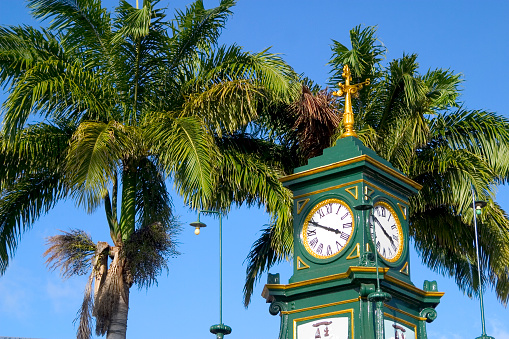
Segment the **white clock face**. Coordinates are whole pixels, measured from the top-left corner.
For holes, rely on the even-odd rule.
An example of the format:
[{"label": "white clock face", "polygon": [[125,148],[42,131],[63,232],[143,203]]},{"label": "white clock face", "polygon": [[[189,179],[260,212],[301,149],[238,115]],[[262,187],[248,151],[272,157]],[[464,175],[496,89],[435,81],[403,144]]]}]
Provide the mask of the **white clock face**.
[{"label": "white clock face", "polygon": [[312,338],[321,339],[349,339],[349,317],[337,317],[335,318],[324,318],[301,324],[297,326],[297,339],[308,339]]},{"label": "white clock face", "polygon": [[301,234],[304,246],[309,253],[317,258],[323,259],[332,257],[339,253],[348,243],[353,233],[354,223],[352,213],[350,209],[346,203],[338,199],[327,199],[316,205],[307,216],[303,225],[302,234]]},{"label": "white clock face", "polygon": [[[390,262],[396,262],[400,257],[403,250],[403,234],[400,222],[395,212],[390,205],[384,202],[377,202],[369,218],[370,232],[378,253],[381,257]],[[376,232],[376,241],[375,236],[374,232]]]}]

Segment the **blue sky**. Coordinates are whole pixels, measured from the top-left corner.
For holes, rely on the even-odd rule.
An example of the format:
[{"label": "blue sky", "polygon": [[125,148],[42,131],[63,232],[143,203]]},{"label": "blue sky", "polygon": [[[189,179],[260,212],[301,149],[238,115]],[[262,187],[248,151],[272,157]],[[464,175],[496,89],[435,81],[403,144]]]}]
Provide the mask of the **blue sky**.
[{"label": "blue sky", "polygon": [[[422,72],[435,67],[447,68],[463,74],[463,100],[467,109],[487,109],[509,117],[509,105],[507,101],[509,47],[506,37],[509,32],[509,1],[362,1],[240,0],[221,38],[224,43],[237,43],[253,53],[272,46],[272,51],[280,53],[299,73],[303,73],[320,84],[325,85],[328,77],[331,39],[347,44],[349,30],[356,25],[378,25],[378,36],[388,49],[388,61],[405,53],[418,53]],[[23,238],[17,253],[6,274],[0,278],[0,336],[40,338],[72,338],[76,330],[72,322],[80,305],[86,277],[61,280],[57,272],[48,272],[44,263],[45,238],[70,228],[84,228],[90,233],[95,241],[110,240],[102,211],[89,216],[69,202],[61,203],[45,217],[41,218]],[[196,237],[191,227],[184,226],[179,238],[181,256],[171,260],[169,274],[160,276],[159,286],[147,290],[132,289],[128,327],[128,338],[214,338],[207,329],[218,322],[218,244],[217,219],[204,218],[209,227]],[[243,261],[262,227],[270,219],[262,210],[241,208],[233,211],[223,221],[224,243],[224,290],[223,321],[234,329],[229,339],[277,338],[279,328],[279,317],[270,316],[265,300],[260,296],[265,276],[255,290],[252,303],[246,311],[242,305],[242,294],[245,266]],[[421,287],[424,279],[438,281],[438,289],[446,293],[437,309],[439,318],[427,326],[429,338],[475,339],[481,332],[478,300],[472,300],[462,294],[451,279],[437,275],[422,265],[417,253],[411,252],[411,276],[416,286]],[[509,339],[509,311],[498,303],[493,293],[488,292],[485,298],[488,334],[498,339]],[[0,24],[21,24],[38,25],[30,17],[22,1],[0,0]],[[196,219],[195,213],[189,212],[180,199],[173,194],[176,211],[185,225]],[[282,263],[270,271],[280,273],[283,283],[291,277],[291,263]],[[505,210],[509,210],[509,190],[504,186],[498,193],[498,201]],[[188,2],[162,0],[159,5],[166,6],[171,18],[173,8],[183,8]],[[219,1],[204,0],[206,7],[215,6]],[[109,0],[102,2],[110,8],[118,1]],[[0,93],[0,102],[6,97]]]}]

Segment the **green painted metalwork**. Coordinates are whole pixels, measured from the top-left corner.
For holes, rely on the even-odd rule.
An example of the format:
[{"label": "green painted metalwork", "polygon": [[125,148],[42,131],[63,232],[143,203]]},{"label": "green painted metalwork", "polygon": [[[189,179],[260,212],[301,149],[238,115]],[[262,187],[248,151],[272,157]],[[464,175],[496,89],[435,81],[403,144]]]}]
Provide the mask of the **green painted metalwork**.
[{"label": "green painted metalwork", "polygon": [[[395,337],[395,333],[403,333],[408,338],[426,339],[426,324],[437,318],[435,309],[443,294],[437,291],[436,282],[425,282],[424,289],[416,288],[410,278],[408,247],[408,198],[420,189],[419,185],[410,180],[354,137],[348,137],[338,140],[335,146],[324,150],[323,155],[310,159],[307,165],[296,169],[293,174],[281,179],[284,185],[293,191],[294,199],[294,270],[288,284],[280,284],[279,275],[269,275],[262,295],[270,304],[269,310],[272,315],[281,314],[280,339],[326,339],[332,335],[336,338],[352,338],[375,339]],[[395,255],[378,258],[376,231],[372,239],[368,221],[373,205],[391,207],[401,226],[402,250]],[[313,239],[324,239],[323,233],[332,238],[344,235],[343,242],[338,243],[337,254],[319,256],[320,250],[309,248]],[[351,209],[352,225],[335,226],[326,215],[342,210],[341,204],[332,205],[338,210],[334,212],[326,201],[336,202],[340,200]],[[384,232],[379,235],[385,238],[390,234],[381,227]],[[313,232],[322,232],[321,236],[314,237]],[[343,233],[341,228],[353,227]],[[321,241],[330,243],[329,239]]]},{"label": "green painted metalwork", "polygon": [[232,331],[230,326],[223,324],[222,315],[222,215],[220,212],[209,210],[200,210],[198,214],[198,218],[197,222],[191,223],[191,226],[200,228],[206,225],[200,222],[200,214],[202,213],[217,214],[219,217],[219,324],[213,325],[210,328],[210,333],[215,334],[217,339],[223,339],[224,335],[229,335]]},{"label": "green painted metalwork", "polygon": [[473,216],[475,237],[476,255],[479,286],[480,309],[481,317],[482,333],[480,337],[477,337],[482,339],[487,338],[493,338],[486,335],[485,317],[484,313],[483,292],[483,287],[481,277],[481,270],[479,254],[478,236],[477,223],[477,215],[481,215],[481,210],[486,204],[486,202],[480,201],[476,202],[476,198],[475,191],[473,184],[471,185],[472,199],[472,207],[474,211]]}]

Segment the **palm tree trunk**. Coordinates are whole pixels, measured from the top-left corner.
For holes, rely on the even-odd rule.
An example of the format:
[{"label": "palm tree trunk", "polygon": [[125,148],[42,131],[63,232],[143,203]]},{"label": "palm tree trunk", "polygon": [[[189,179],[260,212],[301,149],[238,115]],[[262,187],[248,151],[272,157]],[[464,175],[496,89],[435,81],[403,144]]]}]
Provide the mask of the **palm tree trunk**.
[{"label": "palm tree trunk", "polygon": [[[110,324],[107,333],[106,339],[126,339],[127,322],[128,314],[128,304],[124,300],[121,294],[119,300],[117,311],[112,315]],[[126,292],[127,298],[129,295],[129,290],[130,289],[126,288]]]}]

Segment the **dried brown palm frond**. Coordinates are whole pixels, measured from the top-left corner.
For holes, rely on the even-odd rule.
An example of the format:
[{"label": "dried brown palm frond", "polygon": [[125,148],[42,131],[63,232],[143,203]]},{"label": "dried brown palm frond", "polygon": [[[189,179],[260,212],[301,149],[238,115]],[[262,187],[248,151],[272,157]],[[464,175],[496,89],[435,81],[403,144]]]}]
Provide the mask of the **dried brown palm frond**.
[{"label": "dried brown palm frond", "polygon": [[96,246],[88,234],[81,230],[72,230],[69,232],[61,231],[63,234],[58,235],[47,238],[47,243],[50,247],[44,252],[44,256],[49,256],[46,262],[49,268],[53,270],[60,267],[61,275],[66,279],[73,275],[83,275],[89,272],[91,267],[91,260],[96,250]]},{"label": "dried brown palm frond", "polygon": [[297,118],[293,127],[297,132],[300,148],[302,152],[302,156],[306,159],[320,155],[324,148],[331,146],[331,138],[339,124],[342,118],[342,116],[335,107],[335,99],[330,91],[327,89],[319,91],[315,96],[307,86],[302,86],[302,94],[299,100],[291,105],[291,109]]},{"label": "dried brown palm frond", "polygon": [[181,227],[176,219],[172,217],[167,223],[156,222],[137,229],[124,244],[122,254],[127,260],[129,269],[125,271],[124,275],[128,273],[133,275],[123,277],[125,281],[131,283],[135,283],[140,288],[146,287],[147,288],[157,282],[156,277],[164,270],[168,271],[167,261],[170,257],[174,257],[180,254],[176,249],[173,233]]},{"label": "dried brown palm frond", "polygon": [[79,324],[77,332],[77,339],[88,339],[91,337],[92,327],[92,313],[94,304],[93,303],[92,286],[94,279],[94,271],[90,275],[88,282],[85,289],[83,301],[77,317],[74,321],[75,322],[79,320]]}]

